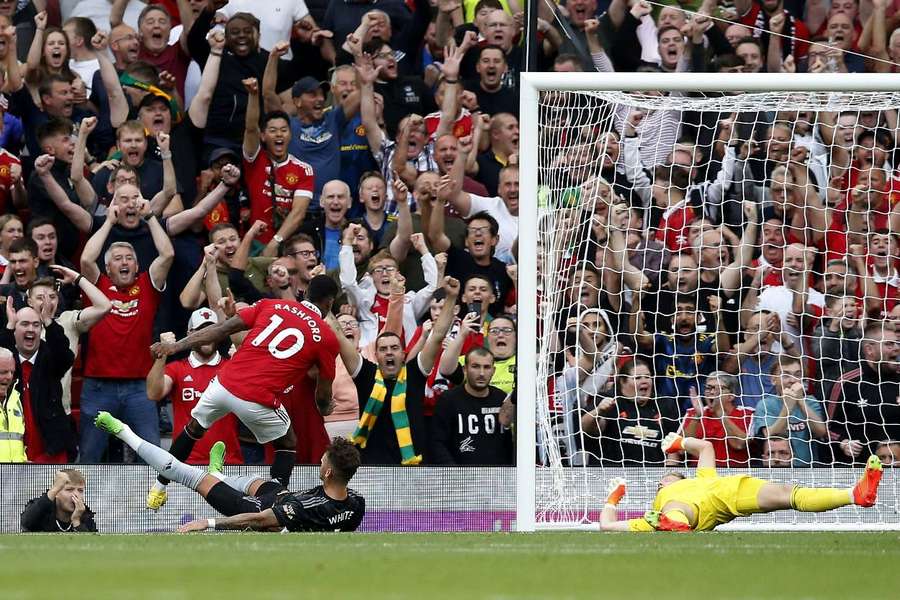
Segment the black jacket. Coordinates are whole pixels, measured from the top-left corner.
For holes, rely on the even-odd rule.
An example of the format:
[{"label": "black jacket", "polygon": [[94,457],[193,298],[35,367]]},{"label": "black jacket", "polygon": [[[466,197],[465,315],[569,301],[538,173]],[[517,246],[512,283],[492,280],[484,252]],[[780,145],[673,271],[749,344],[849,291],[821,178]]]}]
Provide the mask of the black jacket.
[{"label": "black jacket", "polygon": [[[40,434],[47,452],[53,454],[64,450],[74,455],[76,442],[70,419],[63,409],[61,379],[74,363],[74,357],[62,327],[54,320],[50,325],[45,328],[46,339],[41,341],[31,378],[30,387],[31,405],[40,428]],[[24,395],[21,365],[12,330],[4,328],[0,330],[0,345],[12,351],[16,364],[16,387],[24,401]]]},{"label": "black jacket", "polygon": [[48,533],[67,532],[98,532],[93,513],[90,508],[86,506],[78,528],[71,528],[68,522],[58,522],[56,518],[56,509],[55,500],[50,500],[46,492],[39,497],[34,498],[27,503],[21,515],[22,532],[44,532]]}]

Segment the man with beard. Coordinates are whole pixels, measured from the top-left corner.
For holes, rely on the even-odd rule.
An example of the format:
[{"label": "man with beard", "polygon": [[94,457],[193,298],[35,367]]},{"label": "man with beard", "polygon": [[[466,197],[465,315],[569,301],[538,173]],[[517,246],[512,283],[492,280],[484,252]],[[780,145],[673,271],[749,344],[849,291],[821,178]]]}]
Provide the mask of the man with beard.
[{"label": "man with beard", "polygon": [[[649,334],[644,327],[644,312],[632,309],[629,322],[641,352],[653,357],[656,377],[656,390],[660,397],[675,398],[684,411],[689,407],[692,390],[704,391],[700,376],[707,375],[715,369],[719,347],[715,328],[709,328],[705,333],[698,332],[697,301],[693,295],[676,297],[672,332]],[[635,301],[636,308],[641,303]]]},{"label": "man with beard", "polygon": [[[392,138],[397,136],[403,117],[410,114],[425,115],[436,109],[431,91],[420,76],[400,76],[395,52],[390,45],[377,39],[364,47],[365,53],[372,56],[377,76],[374,86],[374,91],[380,94],[384,100],[383,112],[387,135]],[[422,123],[423,135],[425,128]]]},{"label": "man with beard", "polygon": [[[71,350],[62,327],[56,322],[51,311],[54,307],[49,302],[40,306],[40,312],[29,306],[16,311],[7,300],[7,325],[0,333],[0,346],[13,351],[16,367],[16,387],[22,402],[25,425],[24,440],[28,461],[32,463],[52,464],[67,463],[76,453],[76,442],[69,418],[63,409],[61,381],[74,362],[74,355]],[[42,340],[42,333],[47,337]]]},{"label": "man with beard", "polygon": [[[80,460],[87,463],[100,462],[107,445],[107,436],[92,424],[99,410],[110,409],[130,422],[150,439],[160,440],[157,407],[147,398],[145,378],[152,365],[152,358],[146,351],[152,338],[154,321],[174,255],[174,251],[168,236],[156,216],[149,212],[149,202],[141,199],[137,187],[125,185],[116,192],[128,201],[120,204],[115,198],[103,224],[87,242],[81,256],[81,275],[97,285],[112,302],[113,311],[94,327],[87,345],[84,371],[85,379],[81,400],[81,429]],[[140,270],[136,248],[127,242],[114,242],[108,247],[103,258],[106,274],[101,274],[97,261],[116,223],[121,217],[127,224],[145,218],[157,255],[146,270]]]},{"label": "man with beard", "polygon": [[497,466],[513,464],[513,448],[511,430],[501,425],[498,418],[506,393],[490,384],[495,371],[494,358],[491,352],[483,348],[474,348],[465,355],[465,383],[443,394],[436,407],[431,429],[432,433],[430,462],[436,464]]},{"label": "man with beard", "polygon": [[509,113],[517,117],[519,113],[518,92],[517,87],[506,85],[508,66],[505,54],[499,46],[487,45],[480,49],[476,70],[479,79],[472,79],[465,82],[465,88],[476,95],[479,109],[488,115],[492,116],[499,113]]},{"label": "man with beard", "polygon": [[874,449],[878,442],[883,440],[900,439],[900,404],[896,401],[900,396],[900,347],[892,324],[880,321],[867,326],[864,331],[861,346],[862,361],[859,369],[845,373],[833,386],[828,405],[829,427],[834,445],[834,460],[843,463],[855,463],[864,459],[869,448]]},{"label": "man with beard", "polygon": [[513,264],[512,248],[518,236],[519,172],[518,165],[508,165],[500,171],[498,184],[499,196],[488,198],[467,193],[462,190],[464,167],[469,152],[473,151],[471,144],[461,144],[459,153],[448,175],[450,185],[443,185],[439,190],[438,199],[449,204],[465,219],[471,219],[474,214],[488,214],[497,222],[499,230],[499,240],[494,251],[495,258],[507,264]]},{"label": "man with beard", "polygon": [[450,239],[444,231],[445,212],[438,203],[431,212],[430,222],[424,232],[430,247],[434,252],[447,252],[447,273],[462,280],[466,280],[475,275],[480,275],[490,282],[493,296],[493,303],[490,308],[491,314],[501,314],[504,310],[504,302],[513,285],[506,269],[506,264],[493,255],[499,242],[499,225],[496,219],[486,212],[475,213],[466,222],[465,250],[452,244]]},{"label": "man with beard", "polygon": [[362,520],[365,510],[365,500],[346,486],[359,466],[359,453],[347,440],[334,439],[321,459],[320,477],[323,485],[301,492],[292,493],[279,481],[250,476],[228,477],[221,472],[225,450],[224,444],[215,447],[207,470],[185,464],[163,449],[140,438],[127,425],[105,411],[96,418],[96,426],[122,440],[163,477],[169,478],[195,491],[226,518],[194,520],[179,527],[181,533],[211,529],[224,530],[287,531],[354,531]]},{"label": "man with beard", "polygon": [[395,332],[383,332],[376,339],[376,364],[361,357],[355,345],[345,338],[338,324],[330,317],[329,323],[338,335],[341,357],[356,386],[360,412],[360,419],[352,440],[362,451],[363,464],[417,465],[423,461],[422,453],[428,448],[426,427],[423,412],[424,391],[426,380],[433,367],[442,342],[449,330],[460,289],[460,283],[451,277],[445,277],[443,283],[447,299],[429,337],[421,351],[407,363],[402,339]]},{"label": "man with beard", "polygon": [[[173,431],[181,433],[191,419],[190,414],[204,392],[225,362],[214,343],[195,345],[187,358],[167,364],[164,358],[156,358],[147,377],[147,397],[157,403],[169,396],[173,407]],[[237,419],[232,413],[213,424],[205,436],[197,442],[185,462],[192,465],[206,464],[213,444],[221,440],[226,445],[227,453],[224,458],[226,464],[243,464],[238,437]],[[217,314],[208,308],[200,308],[191,314],[187,330],[189,334],[218,323]],[[160,340],[174,342],[176,336],[170,332],[165,332],[160,335]]]},{"label": "man with beard", "polygon": [[[377,57],[361,57],[356,67],[360,85],[360,115],[369,147],[386,182],[388,193],[387,212],[389,216],[397,215],[399,208],[393,197],[393,179],[400,176],[408,186],[412,186],[418,175],[425,172],[438,170],[434,149],[434,142],[429,140],[424,121],[420,114],[406,112],[402,118],[398,115],[396,140],[392,140],[389,133],[385,133],[379,115],[379,107],[376,103],[375,84],[381,74],[389,72],[389,65],[384,65],[384,60],[390,62],[394,59],[381,59]],[[444,133],[450,122],[442,118],[438,133]],[[387,114],[385,106],[381,111],[386,122]]]}]

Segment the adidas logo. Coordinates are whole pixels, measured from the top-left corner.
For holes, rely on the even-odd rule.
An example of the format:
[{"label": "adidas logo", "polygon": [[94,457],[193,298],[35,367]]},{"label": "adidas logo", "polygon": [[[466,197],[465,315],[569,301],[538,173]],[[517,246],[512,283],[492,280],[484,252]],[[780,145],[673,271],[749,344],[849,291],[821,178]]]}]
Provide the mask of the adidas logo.
[{"label": "adidas logo", "polygon": [[193,379],[191,375],[187,375],[183,380],[185,382],[193,382]]}]

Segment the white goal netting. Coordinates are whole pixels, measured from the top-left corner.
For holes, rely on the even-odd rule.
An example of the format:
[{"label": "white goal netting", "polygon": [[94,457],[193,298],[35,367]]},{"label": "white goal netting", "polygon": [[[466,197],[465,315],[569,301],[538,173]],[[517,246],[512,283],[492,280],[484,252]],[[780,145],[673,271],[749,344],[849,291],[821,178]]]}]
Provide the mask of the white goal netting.
[{"label": "white goal netting", "polygon": [[[900,355],[894,324],[900,325],[900,176],[896,172],[899,93],[734,93],[708,94],[541,91],[538,109],[537,429],[536,518],[539,525],[594,521],[605,496],[605,480],[624,472],[631,485],[627,507],[639,514],[648,507],[664,469],[691,469],[691,457],[663,455],[660,441],[672,430],[713,442],[719,468],[754,470],[757,475],[821,486],[850,486],[870,453],[900,465]],[[757,518],[757,523],[898,523],[896,484],[888,473],[877,510],[846,509],[830,516],[782,514]]]}]

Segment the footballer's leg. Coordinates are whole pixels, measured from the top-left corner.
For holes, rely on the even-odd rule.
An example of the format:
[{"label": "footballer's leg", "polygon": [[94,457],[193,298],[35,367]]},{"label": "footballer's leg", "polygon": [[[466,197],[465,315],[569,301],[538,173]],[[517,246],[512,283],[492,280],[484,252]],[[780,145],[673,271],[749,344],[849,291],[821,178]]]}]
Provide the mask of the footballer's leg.
[{"label": "footballer's leg", "polygon": [[273,445],[275,452],[273,463],[270,469],[270,475],[271,479],[276,480],[286,487],[288,486],[289,482],[296,459],[296,436],[291,425],[284,436],[273,441]]},{"label": "footballer's leg", "polygon": [[822,512],[853,504],[865,507],[872,507],[877,499],[877,492],[882,474],[882,464],[876,456],[870,456],[864,474],[852,489],[825,488],[807,488],[786,484],[767,483],[759,489],[758,500],[759,512],[767,512],[775,510],[794,509],[803,512]]},{"label": "footballer's leg", "polygon": [[207,487],[215,483],[219,483],[217,479],[203,470],[183,463],[163,449],[144,440],[134,433],[128,425],[117,419],[107,412],[101,410],[95,420],[95,427],[117,437],[134,450],[145,462],[167,478],[191,489],[200,492],[202,487]]},{"label": "footballer's leg", "polygon": [[[170,448],[170,453],[176,458],[181,461],[186,460],[190,455],[196,442],[201,439],[206,431],[193,417],[181,433],[174,440]],[[161,508],[167,500],[166,486],[170,480],[162,475],[158,475],[157,480],[153,485],[148,493],[147,500],[147,507],[153,510],[157,510]]]},{"label": "footballer's leg", "polygon": [[[213,379],[194,408],[191,413],[191,419],[184,429],[173,441],[170,451],[173,456],[181,461],[186,460],[190,455],[196,442],[202,438],[208,428],[219,419],[229,413],[224,401],[227,390],[219,384],[217,379]],[[165,503],[167,499],[166,486],[169,480],[160,474],[148,493],[146,506],[152,510],[159,510]]]}]

